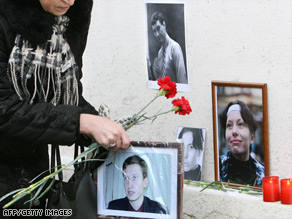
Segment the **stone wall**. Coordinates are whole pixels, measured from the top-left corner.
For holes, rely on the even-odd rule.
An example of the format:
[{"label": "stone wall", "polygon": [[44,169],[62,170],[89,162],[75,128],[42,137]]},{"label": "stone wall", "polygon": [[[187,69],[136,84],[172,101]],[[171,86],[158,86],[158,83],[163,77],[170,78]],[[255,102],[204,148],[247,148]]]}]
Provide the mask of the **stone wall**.
[{"label": "stone wall", "polygon": [[262,195],[256,196],[245,194],[241,194],[236,191],[232,192],[225,192],[211,189],[207,189],[201,192],[199,191],[203,188],[189,185],[184,185],[184,189],[183,216],[184,219],[291,219],[292,211],[292,205],[284,205],[279,202],[264,202]]}]

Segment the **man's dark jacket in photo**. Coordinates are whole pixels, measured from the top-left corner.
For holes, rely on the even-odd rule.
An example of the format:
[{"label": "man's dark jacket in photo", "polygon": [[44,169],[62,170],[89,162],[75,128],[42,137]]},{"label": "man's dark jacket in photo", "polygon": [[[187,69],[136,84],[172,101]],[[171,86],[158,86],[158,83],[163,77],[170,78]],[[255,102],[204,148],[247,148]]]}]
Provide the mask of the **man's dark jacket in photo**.
[{"label": "man's dark jacket in photo", "polygon": [[[144,210],[143,212],[153,213],[162,214],[168,214],[168,212],[167,208],[163,206],[158,202],[152,200],[145,196],[144,197]],[[127,197],[123,198],[114,200],[109,203],[108,209],[129,211],[128,210],[129,203],[129,199]]]}]

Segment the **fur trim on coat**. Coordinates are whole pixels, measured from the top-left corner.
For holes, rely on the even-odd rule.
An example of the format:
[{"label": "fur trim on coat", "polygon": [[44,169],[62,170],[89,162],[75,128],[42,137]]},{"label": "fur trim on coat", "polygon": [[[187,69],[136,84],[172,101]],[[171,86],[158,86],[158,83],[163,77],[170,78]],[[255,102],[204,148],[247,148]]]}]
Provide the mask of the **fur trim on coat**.
[{"label": "fur trim on coat", "polygon": [[[38,0],[0,0],[0,15],[5,17],[10,26],[14,34],[20,34],[23,38],[27,40],[34,46],[45,42],[51,37],[52,31],[52,27],[55,21],[55,16],[43,10]],[[70,18],[70,24],[68,29],[73,28],[81,32],[86,31],[88,28],[90,22],[90,18],[93,2],[93,0],[75,0],[74,4],[69,10],[66,15]]]}]

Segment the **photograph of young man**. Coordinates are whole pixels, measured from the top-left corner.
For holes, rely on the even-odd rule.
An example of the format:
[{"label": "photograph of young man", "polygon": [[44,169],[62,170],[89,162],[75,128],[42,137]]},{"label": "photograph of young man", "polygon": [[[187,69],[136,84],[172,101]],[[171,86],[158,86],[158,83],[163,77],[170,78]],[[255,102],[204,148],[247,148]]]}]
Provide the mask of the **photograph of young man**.
[{"label": "photograph of young man", "polygon": [[144,191],[147,189],[148,183],[147,164],[142,158],[137,155],[134,155],[127,158],[124,162],[122,168],[123,172],[122,172],[124,180],[124,188],[126,195],[126,197],[110,201],[109,206],[108,204],[108,209],[130,211],[143,212],[163,214],[168,214],[167,208],[160,203],[151,199],[144,195]]}]

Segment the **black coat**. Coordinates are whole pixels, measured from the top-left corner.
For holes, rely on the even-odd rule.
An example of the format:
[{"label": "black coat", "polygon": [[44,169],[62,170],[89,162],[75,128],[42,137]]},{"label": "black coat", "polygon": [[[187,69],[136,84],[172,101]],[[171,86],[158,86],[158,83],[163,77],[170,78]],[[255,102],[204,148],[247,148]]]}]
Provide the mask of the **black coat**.
[{"label": "black coat", "polygon": [[[168,214],[168,212],[167,208],[163,206],[158,202],[152,200],[145,196],[144,197],[144,210],[143,212],[153,213],[162,214]],[[129,211],[128,207],[129,205],[129,199],[127,197],[123,198],[114,200],[109,203],[108,209],[116,210],[120,210]]]},{"label": "black coat", "polygon": [[198,167],[196,169],[188,171],[189,172],[184,172],[184,179],[189,180],[196,181],[200,181],[201,179],[201,167],[199,164]]},{"label": "black coat", "polygon": [[80,98],[78,106],[62,105],[55,106],[49,103],[36,103],[30,104],[26,101],[20,100],[7,76],[8,59],[14,44],[16,34],[20,34],[23,38],[27,40],[34,46],[45,42],[51,37],[53,24],[55,19],[53,15],[43,10],[38,0],[0,0],[0,107],[0,197],[10,191],[20,187],[27,186],[27,182],[35,176],[49,168],[48,163],[48,144],[71,145],[82,140],[83,144],[90,144],[79,134],[79,121],[80,113],[85,113],[98,114],[96,110],[82,97],[82,87],[80,80],[82,76],[82,57],[86,44],[93,0],[76,0],[74,4],[67,13],[70,19],[70,23],[65,36],[74,55],[77,64],[80,70],[78,73]]}]

